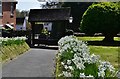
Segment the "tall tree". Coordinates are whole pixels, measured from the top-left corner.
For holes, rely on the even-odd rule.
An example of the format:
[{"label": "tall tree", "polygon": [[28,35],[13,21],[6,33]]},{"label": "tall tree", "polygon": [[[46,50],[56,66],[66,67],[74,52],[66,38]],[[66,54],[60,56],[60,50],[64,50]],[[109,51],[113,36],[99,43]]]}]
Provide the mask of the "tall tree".
[{"label": "tall tree", "polygon": [[[44,0],[47,1],[43,4],[40,4],[40,6],[44,9],[56,8],[60,8],[62,4],[62,3],[57,0]],[[42,0],[37,0],[40,2]]]},{"label": "tall tree", "polygon": [[86,10],[89,6],[89,5],[93,4],[90,2],[63,2],[65,3],[61,6],[66,7],[71,7],[71,15],[73,18],[72,26],[71,29],[73,29],[75,31],[79,32],[79,30],[80,22],[79,22],[82,18],[82,16],[84,12],[85,10],[86,12]]},{"label": "tall tree", "polygon": [[116,3],[108,2],[104,3],[106,2],[102,3],[99,3],[91,5],[86,11],[83,16],[83,18],[81,22],[81,31],[82,31],[88,34],[101,33],[103,33],[105,36],[104,41],[110,41],[110,42],[114,40],[113,38],[116,34],[120,32],[120,8]]},{"label": "tall tree", "polygon": [[19,11],[21,10],[16,9],[16,17],[24,17],[29,15],[29,11],[24,11],[26,10]]}]

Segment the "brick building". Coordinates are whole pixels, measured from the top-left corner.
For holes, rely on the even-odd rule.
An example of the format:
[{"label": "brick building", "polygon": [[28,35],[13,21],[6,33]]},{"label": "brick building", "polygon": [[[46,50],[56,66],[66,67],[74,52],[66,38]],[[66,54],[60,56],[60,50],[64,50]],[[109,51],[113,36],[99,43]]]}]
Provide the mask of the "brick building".
[{"label": "brick building", "polygon": [[1,18],[2,12],[2,2],[0,0],[0,38],[2,35],[2,29],[1,31],[2,27],[1,29],[2,19],[1,21],[2,16]]},{"label": "brick building", "polygon": [[17,1],[15,0],[2,0],[0,3],[0,9],[1,7],[0,11],[1,9],[0,14],[0,25],[4,26],[5,24],[9,23],[10,25],[14,26],[15,30],[16,28],[16,7]]}]

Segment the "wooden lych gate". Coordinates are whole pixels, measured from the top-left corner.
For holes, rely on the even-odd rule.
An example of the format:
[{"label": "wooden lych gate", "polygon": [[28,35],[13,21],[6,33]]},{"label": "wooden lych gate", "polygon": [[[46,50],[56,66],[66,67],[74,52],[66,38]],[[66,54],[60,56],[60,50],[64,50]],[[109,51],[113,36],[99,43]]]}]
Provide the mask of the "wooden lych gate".
[{"label": "wooden lych gate", "polygon": [[[57,45],[58,40],[62,37],[66,35],[65,34],[67,28],[69,24],[70,10],[70,8],[58,8],[56,9],[31,9],[30,11],[28,20],[31,24],[32,28],[31,37],[30,36],[31,40],[31,45],[34,46],[36,44],[40,44],[53,45]],[[49,28],[48,35],[45,35],[48,37],[43,36],[43,34],[41,33],[43,29],[44,29],[47,24],[49,26],[50,24],[50,28],[48,27]]]}]

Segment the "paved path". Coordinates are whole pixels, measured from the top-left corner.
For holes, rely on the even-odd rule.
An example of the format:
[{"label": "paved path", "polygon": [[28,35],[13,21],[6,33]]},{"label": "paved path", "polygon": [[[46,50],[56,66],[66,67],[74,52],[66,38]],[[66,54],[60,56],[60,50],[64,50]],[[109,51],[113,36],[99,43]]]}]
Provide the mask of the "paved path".
[{"label": "paved path", "polygon": [[55,64],[55,56],[57,52],[57,50],[53,50],[41,49],[29,49],[31,50],[26,53],[20,56],[16,59],[15,59],[10,62],[3,65],[2,72],[2,76],[5,77],[53,77],[54,68]]}]

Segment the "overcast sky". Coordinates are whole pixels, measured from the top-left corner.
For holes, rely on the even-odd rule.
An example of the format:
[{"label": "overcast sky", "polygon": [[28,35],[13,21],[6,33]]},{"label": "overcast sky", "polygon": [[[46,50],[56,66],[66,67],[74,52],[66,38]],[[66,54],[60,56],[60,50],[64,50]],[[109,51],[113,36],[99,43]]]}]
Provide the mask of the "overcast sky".
[{"label": "overcast sky", "polygon": [[21,11],[22,10],[28,10],[38,8],[36,9],[40,8],[40,2],[39,2],[36,0],[17,0],[18,2],[17,7],[15,7]]}]

